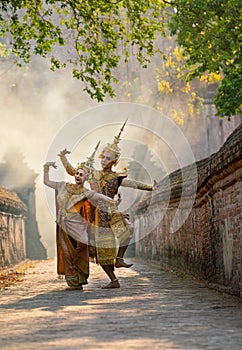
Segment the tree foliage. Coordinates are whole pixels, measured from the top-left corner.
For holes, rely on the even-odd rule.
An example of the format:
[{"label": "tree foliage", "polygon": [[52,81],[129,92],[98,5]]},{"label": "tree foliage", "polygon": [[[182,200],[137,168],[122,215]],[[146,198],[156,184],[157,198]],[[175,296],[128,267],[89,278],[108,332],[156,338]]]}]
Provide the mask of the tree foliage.
[{"label": "tree foliage", "polygon": [[164,5],[161,1],[143,0],[66,0],[62,1],[48,0],[12,0],[0,2],[0,36],[6,37],[13,54],[17,55],[24,63],[28,63],[33,55],[39,55],[50,58],[51,69],[61,68],[71,64],[73,76],[85,83],[85,89],[92,97],[101,102],[106,94],[114,96],[113,82],[118,82],[113,73],[121,58],[120,51],[127,62],[131,46],[138,60],[142,66],[146,66],[150,58],[154,53],[154,43],[157,33],[163,32],[163,21],[161,21],[161,11]]},{"label": "tree foliage", "polygon": [[223,79],[218,89],[218,93],[214,99],[218,114],[222,117],[229,116],[241,113],[242,99],[241,89],[242,83],[242,1],[234,0],[175,0],[168,2],[175,10],[171,17],[169,25],[172,33],[177,35],[178,44],[184,48],[184,53],[188,58],[186,62],[187,66],[194,67],[187,77],[190,80],[195,77],[199,77],[206,72],[223,74]]},{"label": "tree foliage", "polygon": [[67,66],[71,67],[73,76],[83,82],[86,90],[92,98],[102,101],[106,95],[114,96],[114,83],[118,82],[115,71],[123,58],[126,63],[131,53],[136,56],[141,66],[145,68],[155,52],[157,34],[165,36],[168,30],[177,38],[178,44],[182,47],[188,68],[186,77],[188,81],[208,73],[223,75],[223,79],[218,85],[218,91],[214,100],[218,115],[222,117],[235,115],[241,113],[242,98],[241,94],[242,76],[242,61],[241,57],[242,47],[242,0],[232,0],[65,0],[61,1],[51,0],[8,0],[0,2],[0,37],[4,38],[3,44],[7,44],[8,48],[19,58],[19,64],[29,63],[33,55],[38,55],[49,58],[52,70]]},{"label": "tree foliage", "polygon": [[[143,103],[147,104],[160,111],[164,115],[169,115],[177,124],[186,126],[188,121],[190,122],[196,117],[200,116],[205,111],[204,106],[205,99],[211,99],[217,86],[219,85],[222,79],[222,74],[204,72],[199,78],[195,78],[188,82],[186,79],[193,67],[186,67],[186,61],[187,57],[184,54],[184,49],[176,44],[173,37],[168,36],[162,40],[163,46],[163,53],[161,58],[156,57],[152,62],[152,67],[147,67],[147,73],[143,72],[132,67],[128,75],[123,72],[118,74],[120,82],[117,94],[119,98],[127,100],[131,102]],[[146,74],[150,78],[145,78]]]}]

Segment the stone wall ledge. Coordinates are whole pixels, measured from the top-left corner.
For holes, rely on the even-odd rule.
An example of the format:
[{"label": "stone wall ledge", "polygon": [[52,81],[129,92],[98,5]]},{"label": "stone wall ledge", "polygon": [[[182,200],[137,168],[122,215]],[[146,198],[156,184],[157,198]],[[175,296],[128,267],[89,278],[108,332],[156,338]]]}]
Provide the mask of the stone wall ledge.
[{"label": "stone wall ledge", "polygon": [[[206,281],[210,287],[237,296],[242,296],[242,257],[241,253],[242,243],[242,207],[242,123],[227,140],[218,152],[205,159],[175,171],[161,181],[157,192],[150,192],[149,197],[135,207],[133,212],[136,243],[136,255],[145,259],[151,259],[166,263],[173,267],[177,266],[183,270]],[[176,223],[175,230],[171,226]],[[142,231],[147,232],[142,237]]]}]

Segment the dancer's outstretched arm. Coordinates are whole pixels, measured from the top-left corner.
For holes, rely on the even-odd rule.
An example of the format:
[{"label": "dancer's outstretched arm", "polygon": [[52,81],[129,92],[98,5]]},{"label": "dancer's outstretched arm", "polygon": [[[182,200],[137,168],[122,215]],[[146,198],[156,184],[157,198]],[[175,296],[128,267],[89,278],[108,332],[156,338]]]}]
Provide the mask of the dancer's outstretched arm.
[{"label": "dancer's outstretched arm", "polygon": [[121,186],[128,187],[141,190],[152,191],[154,186],[143,183],[138,181],[125,178],[124,178],[121,183]]},{"label": "dancer's outstretched arm", "polygon": [[57,168],[56,164],[54,163],[56,162],[48,162],[43,165],[44,169],[44,172],[43,181],[45,185],[54,189],[56,189],[56,182],[51,180],[50,181],[49,174],[49,167],[52,166],[53,168]]},{"label": "dancer's outstretched arm", "polygon": [[70,154],[71,152],[66,149],[65,149],[61,151],[60,152],[58,155],[59,156],[62,163],[64,167],[69,175],[74,176],[75,174],[75,169],[69,161],[66,156],[66,154]]}]

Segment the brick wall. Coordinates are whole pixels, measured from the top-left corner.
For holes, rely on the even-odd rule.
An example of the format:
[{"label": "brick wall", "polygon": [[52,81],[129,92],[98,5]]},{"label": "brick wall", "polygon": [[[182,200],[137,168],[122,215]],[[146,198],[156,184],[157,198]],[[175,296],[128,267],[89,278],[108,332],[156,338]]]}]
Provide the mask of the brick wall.
[{"label": "brick wall", "polygon": [[[160,187],[156,194],[138,205],[133,215],[134,219],[136,250],[136,255],[146,258],[158,260],[205,279],[215,287],[222,289],[231,294],[242,295],[242,174],[242,123],[230,136],[220,150],[209,157],[187,167],[174,172],[160,183]],[[171,223],[175,223],[177,229],[173,232]]]},{"label": "brick wall", "polygon": [[20,215],[15,215],[13,214],[0,212],[0,233],[1,237],[0,250],[0,266],[1,268],[12,265],[16,264],[24,260],[26,256],[25,237],[24,218]]},{"label": "brick wall", "polygon": [[26,256],[25,235],[25,217],[27,209],[26,207],[16,194],[16,193],[0,186],[0,268],[3,268],[12,265],[16,264],[24,260]]}]

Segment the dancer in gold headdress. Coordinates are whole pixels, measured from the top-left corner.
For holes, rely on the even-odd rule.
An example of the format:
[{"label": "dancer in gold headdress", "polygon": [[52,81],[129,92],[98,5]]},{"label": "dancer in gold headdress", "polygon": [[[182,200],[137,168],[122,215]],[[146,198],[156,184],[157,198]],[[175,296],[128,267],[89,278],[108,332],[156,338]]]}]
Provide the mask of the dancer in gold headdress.
[{"label": "dancer in gold headdress", "polygon": [[56,205],[57,237],[57,271],[59,275],[64,275],[67,283],[70,289],[83,289],[83,285],[87,284],[87,280],[89,275],[89,260],[88,243],[87,224],[92,221],[90,214],[90,201],[97,209],[100,203],[106,202],[110,204],[110,208],[115,207],[114,201],[110,198],[83,187],[85,180],[89,177],[88,168],[88,164],[83,163],[79,164],[75,170],[75,183],[56,182],[49,179],[49,168],[52,167],[56,168],[55,162],[47,162],[44,166],[44,184],[56,190]]},{"label": "dancer in gold headdress", "polygon": [[[108,205],[105,210],[96,209],[94,223],[95,230],[90,233],[89,244],[95,248],[96,259],[110,278],[111,282],[103,288],[115,288],[119,285],[114,274],[114,265],[116,268],[125,267],[131,267],[133,264],[128,264],[124,261],[123,257],[126,251],[130,241],[132,233],[131,225],[128,225],[125,217],[118,211],[114,213],[110,217]],[[152,191],[153,187],[134,180],[127,179],[127,173],[119,173],[112,170],[112,167],[116,165],[120,157],[120,149],[118,146],[121,134],[126,124],[127,120],[126,120],[113,142],[106,145],[103,149],[100,155],[102,170],[98,170],[94,169],[88,180],[92,189],[109,197],[113,198],[118,192],[119,185],[147,191]],[[66,158],[66,154],[71,152],[66,150],[62,150],[59,155],[64,166],[69,174],[73,176],[73,167]],[[119,247],[117,256],[116,253],[115,236],[118,239]]]}]

